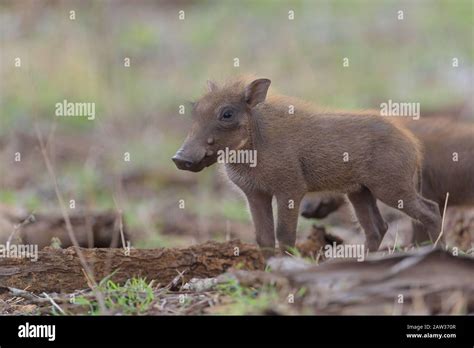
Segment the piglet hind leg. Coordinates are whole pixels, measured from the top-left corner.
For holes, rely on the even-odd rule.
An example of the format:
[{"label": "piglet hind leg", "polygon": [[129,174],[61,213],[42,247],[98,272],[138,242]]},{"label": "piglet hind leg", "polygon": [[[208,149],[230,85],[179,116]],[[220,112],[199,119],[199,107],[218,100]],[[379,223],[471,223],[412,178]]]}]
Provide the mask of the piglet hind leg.
[{"label": "piglet hind leg", "polygon": [[[388,187],[379,187],[374,190],[376,197],[386,204],[403,212],[415,220],[415,223],[421,223],[423,227],[419,230],[425,230],[433,244],[437,239],[441,230],[441,219],[438,204],[425,198],[416,192],[415,188],[401,188],[395,191],[391,191]],[[443,246],[443,241],[440,239],[440,245]]]},{"label": "piglet hind leg", "polygon": [[388,227],[382,217],[376,204],[376,200],[374,196],[367,187],[363,187],[358,191],[349,193],[348,197],[354,209],[357,218],[366,235],[366,240],[365,247],[370,251],[377,251],[386,232]]},{"label": "piglet hind leg", "polygon": [[[418,207],[422,207],[414,211],[412,217],[422,222],[422,223],[426,228],[428,235],[430,239],[433,244],[437,240],[441,231],[441,217],[439,208],[438,204],[417,194],[417,201]],[[444,240],[442,237],[439,242],[438,242],[440,246],[444,246]],[[417,216],[417,218],[413,216]]]}]

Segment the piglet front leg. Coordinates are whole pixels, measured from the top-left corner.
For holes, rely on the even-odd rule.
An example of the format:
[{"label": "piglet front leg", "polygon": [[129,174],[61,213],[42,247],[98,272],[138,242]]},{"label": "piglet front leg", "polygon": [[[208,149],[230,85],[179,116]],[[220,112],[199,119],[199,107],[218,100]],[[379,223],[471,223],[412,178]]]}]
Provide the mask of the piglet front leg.
[{"label": "piglet front leg", "polygon": [[274,226],[272,204],[272,195],[256,190],[250,192],[246,192],[246,194],[255,230],[257,242],[263,253],[266,258],[273,256],[275,247],[275,241]]},{"label": "piglet front leg", "polygon": [[278,216],[278,220],[276,234],[279,244],[280,250],[284,252],[290,248],[294,248],[296,239],[296,232],[299,213],[299,208],[303,195],[302,194],[289,195],[285,194],[283,195],[277,196]]}]

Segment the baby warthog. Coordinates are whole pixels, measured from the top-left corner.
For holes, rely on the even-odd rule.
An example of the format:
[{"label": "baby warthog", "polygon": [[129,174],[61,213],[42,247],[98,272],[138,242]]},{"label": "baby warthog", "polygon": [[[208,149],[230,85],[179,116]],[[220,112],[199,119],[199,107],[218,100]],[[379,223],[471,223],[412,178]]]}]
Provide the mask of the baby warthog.
[{"label": "baby warthog", "polygon": [[421,196],[416,190],[421,160],[418,141],[411,133],[388,118],[366,113],[326,112],[298,99],[277,95],[266,95],[271,82],[267,79],[246,80],[242,78],[227,83],[219,88],[214,82],[208,82],[209,91],[193,105],[193,125],[184,143],[172,159],[178,168],[197,172],[216,162],[223,151],[231,151],[239,153],[252,151],[258,155],[253,166],[241,161],[226,161],[225,166],[228,178],[246,194],[255,227],[258,246],[271,251],[275,246],[275,236],[272,206],[272,198],[276,197],[278,214],[276,235],[281,249],[294,246],[300,202],[307,192],[328,191],[346,193],[366,234],[366,247],[373,251],[378,249],[387,227],[376,205],[376,199],[401,210],[424,225],[435,240],[440,231],[440,214],[437,204]]}]

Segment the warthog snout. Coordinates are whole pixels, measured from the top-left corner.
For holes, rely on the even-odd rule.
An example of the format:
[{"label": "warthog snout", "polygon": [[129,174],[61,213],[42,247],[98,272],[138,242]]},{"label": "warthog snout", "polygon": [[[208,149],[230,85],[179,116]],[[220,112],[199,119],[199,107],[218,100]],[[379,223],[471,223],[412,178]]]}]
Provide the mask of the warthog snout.
[{"label": "warthog snout", "polygon": [[182,157],[178,154],[176,154],[172,157],[172,161],[174,162],[178,169],[187,170],[193,167],[194,163],[194,162],[189,160]]},{"label": "warthog snout", "polygon": [[194,172],[198,172],[205,168],[207,165],[205,160],[205,156],[198,155],[197,153],[193,155],[194,154],[186,153],[182,148],[176,152],[176,154],[172,158],[172,160],[175,164],[177,168],[181,170],[185,170]]}]

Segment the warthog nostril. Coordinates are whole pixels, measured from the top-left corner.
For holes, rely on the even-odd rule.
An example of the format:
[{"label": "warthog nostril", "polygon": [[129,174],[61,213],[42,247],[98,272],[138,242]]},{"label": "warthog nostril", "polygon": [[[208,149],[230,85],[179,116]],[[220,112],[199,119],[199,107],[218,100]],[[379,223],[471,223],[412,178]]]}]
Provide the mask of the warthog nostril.
[{"label": "warthog nostril", "polygon": [[172,160],[176,165],[179,169],[185,168],[187,169],[191,168],[194,164],[194,162],[189,160],[185,159],[178,155],[176,155],[172,157]]}]

